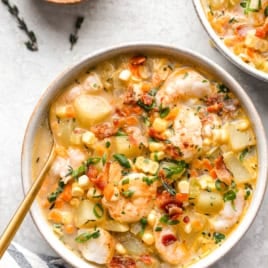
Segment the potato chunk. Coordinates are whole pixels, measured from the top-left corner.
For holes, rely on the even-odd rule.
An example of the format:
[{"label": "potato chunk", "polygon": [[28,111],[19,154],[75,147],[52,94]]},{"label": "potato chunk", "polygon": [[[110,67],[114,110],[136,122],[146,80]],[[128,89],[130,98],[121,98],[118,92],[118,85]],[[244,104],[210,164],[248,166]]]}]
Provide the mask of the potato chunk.
[{"label": "potato chunk", "polygon": [[141,154],[141,149],[137,146],[131,143],[130,142],[128,136],[117,136],[119,137],[115,137],[115,146],[116,152],[120,154],[124,154],[127,157],[133,157],[137,156]]},{"label": "potato chunk", "polygon": [[213,214],[217,213],[222,209],[224,204],[223,199],[221,194],[214,192],[201,191],[197,199],[196,206],[196,208],[195,206],[197,212],[208,214]]},{"label": "potato chunk", "polygon": [[105,119],[112,111],[112,107],[111,106],[104,98],[99,96],[85,95],[79,95],[81,96],[77,97],[74,103],[75,112],[78,120],[84,127],[89,127],[94,124],[98,123]]},{"label": "potato chunk", "polygon": [[235,182],[238,183],[245,183],[249,182],[252,178],[251,174],[249,172],[237,158],[232,152],[228,152],[223,155],[224,159],[224,162],[227,167],[232,173],[235,179]]},{"label": "potato chunk", "polygon": [[75,226],[80,227],[78,228],[85,227],[89,227],[94,226],[99,223],[103,221],[105,219],[105,215],[104,210],[100,210],[100,206],[89,200],[82,200],[75,212],[74,216],[74,220]]}]

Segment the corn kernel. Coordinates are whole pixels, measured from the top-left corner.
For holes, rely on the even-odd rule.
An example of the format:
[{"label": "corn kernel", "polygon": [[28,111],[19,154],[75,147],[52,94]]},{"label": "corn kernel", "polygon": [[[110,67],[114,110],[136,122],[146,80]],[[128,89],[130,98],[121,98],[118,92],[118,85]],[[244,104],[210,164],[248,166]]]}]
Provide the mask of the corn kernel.
[{"label": "corn kernel", "polygon": [[148,245],[152,245],[153,244],[155,240],[153,234],[151,232],[147,231],[143,234],[142,238],[143,242]]},{"label": "corn kernel", "polygon": [[168,126],[168,122],[165,120],[160,118],[156,118],[153,123],[152,126],[156,131],[161,132],[162,132],[166,130]]},{"label": "corn kernel", "polygon": [[154,175],[157,171],[159,167],[159,163],[143,157],[141,156],[139,157],[137,157],[135,164],[135,165],[137,169],[142,171],[146,173],[148,173]]},{"label": "corn kernel", "polygon": [[213,140],[218,143],[224,143],[228,141],[229,137],[229,133],[227,129],[214,129],[213,132]]},{"label": "corn kernel", "polygon": [[178,185],[179,192],[182,193],[188,194],[189,192],[189,182],[185,180],[183,180],[179,182]]},{"label": "corn kernel", "polygon": [[123,70],[122,70],[119,75],[119,79],[123,81],[128,81],[131,75],[131,72],[127,69]]},{"label": "corn kernel", "polygon": [[211,140],[209,138],[205,138],[203,141],[203,145],[206,146],[212,145],[211,144]]},{"label": "corn kernel", "polygon": [[184,228],[185,233],[190,234],[192,231],[192,225],[189,223],[187,224],[186,225]]},{"label": "corn kernel", "polygon": [[157,142],[149,142],[149,149],[151,152],[162,151],[166,148],[165,147],[163,143]]},{"label": "corn kernel", "polygon": [[147,218],[148,223],[150,226],[154,226],[155,223],[157,218],[156,215],[155,211],[152,210],[149,214]]},{"label": "corn kernel", "polygon": [[81,143],[81,139],[82,135],[83,134],[79,133],[72,132],[70,136],[70,140],[71,144],[76,145],[80,145]]},{"label": "corn kernel", "polygon": [[82,137],[82,141],[85,145],[90,146],[94,145],[94,144],[97,140],[95,134],[89,131],[88,131],[84,133],[83,133]]},{"label": "corn kernel", "polygon": [[80,197],[83,196],[84,192],[84,191],[80,186],[79,187],[77,183],[73,183],[72,186],[71,192],[72,196],[76,197]]},{"label": "corn kernel", "polygon": [[118,253],[122,255],[126,254],[127,252],[124,246],[120,243],[116,243],[116,244],[115,248]]},{"label": "corn kernel", "polygon": [[74,207],[78,207],[80,203],[80,200],[77,198],[72,198],[70,202],[70,205]]},{"label": "corn kernel", "polygon": [[88,188],[90,184],[90,182],[88,176],[84,175],[83,175],[79,177],[78,180],[78,185],[83,188]]},{"label": "corn kernel", "polygon": [[150,155],[150,159],[153,160],[157,161],[161,160],[165,158],[165,153],[162,151],[158,152],[152,152]]}]

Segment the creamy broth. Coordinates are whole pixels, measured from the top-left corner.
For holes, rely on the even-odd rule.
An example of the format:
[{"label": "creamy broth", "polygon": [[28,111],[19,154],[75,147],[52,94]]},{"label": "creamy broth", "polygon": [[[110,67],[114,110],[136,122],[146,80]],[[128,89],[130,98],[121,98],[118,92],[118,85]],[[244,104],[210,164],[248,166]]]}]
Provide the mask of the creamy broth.
[{"label": "creamy broth", "polygon": [[[88,262],[107,267],[185,267],[199,260],[223,244],[240,222],[251,201],[255,186],[258,168],[255,136],[248,118],[236,97],[228,87],[208,75],[193,67],[172,58],[161,56],[126,55],[101,63],[85,72],[75,79],[52,104],[49,117],[51,128],[56,141],[56,157],[47,174],[38,198],[45,216],[59,239]],[[34,160],[34,169],[37,164]]]},{"label": "creamy broth", "polygon": [[202,2],[209,21],[216,33],[222,40],[226,46],[232,50],[232,52],[245,62],[257,69],[268,73],[268,0],[200,0]]}]

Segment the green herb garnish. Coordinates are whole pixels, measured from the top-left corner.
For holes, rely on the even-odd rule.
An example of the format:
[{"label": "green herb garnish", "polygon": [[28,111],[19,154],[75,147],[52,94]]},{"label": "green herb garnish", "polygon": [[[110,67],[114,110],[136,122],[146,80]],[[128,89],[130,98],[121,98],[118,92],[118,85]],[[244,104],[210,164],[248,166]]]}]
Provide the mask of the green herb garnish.
[{"label": "green herb garnish", "polygon": [[239,160],[242,162],[247,154],[248,154],[249,150],[250,149],[246,148],[240,153],[239,158]]},{"label": "green herb garnish", "polygon": [[70,45],[70,49],[71,51],[76,43],[77,43],[78,39],[78,32],[80,29],[83,23],[84,19],[84,17],[83,16],[79,16],[76,18],[75,25],[75,29],[73,34],[72,32],[69,36]]},{"label": "green herb garnish", "polygon": [[218,244],[222,242],[222,240],[226,239],[225,238],[225,235],[221,233],[215,232],[213,233],[213,237],[214,239],[216,244]]},{"label": "green herb garnish", "polygon": [[75,241],[79,243],[83,243],[86,242],[91,239],[98,239],[96,238],[100,237],[100,231],[98,230],[92,233],[86,232],[81,234],[75,238]]},{"label": "green herb garnish", "polygon": [[224,202],[230,201],[234,201],[236,198],[236,192],[232,190],[227,191],[226,194],[225,192],[223,196]]},{"label": "green herb garnish", "polygon": [[65,183],[61,180],[59,180],[58,185],[58,186],[55,191],[49,194],[47,198],[50,203],[51,203],[55,202],[59,195],[63,192],[65,185]]},{"label": "green herb garnish", "polygon": [[29,30],[27,25],[24,20],[24,19],[19,16],[19,11],[17,6],[15,5],[10,4],[9,0],[2,0],[2,3],[7,7],[9,12],[16,20],[18,24],[19,29],[20,29],[25,33],[28,38],[28,40],[24,42],[25,45],[28,50],[33,51],[38,51],[37,39],[35,34],[33,31]]},{"label": "green herb garnish", "polygon": [[156,226],[154,230],[154,231],[158,232],[162,231],[162,227],[160,226]]},{"label": "green herb garnish", "polygon": [[109,148],[111,144],[111,142],[110,141],[106,141],[105,146],[107,148]]},{"label": "green herb garnish", "polygon": [[253,190],[253,188],[251,184],[247,183],[246,182],[244,186],[245,190],[245,197],[244,195],[245,200],[247,200],[251,194]]},{"label": "green herb garnish", "polygon": [[93,208],[93,212],[96,217],[97,218],[101,218],[103,216],[104,212],[104,210],[101,204],[100,203],[96,203]]},{"label": "green herb garnish", "polygon": [[127,168],[131,168],[130,162],[129,161],[126,157],[125,155],[121,154],[114,154],[113,157],[121,166]]},{"label": "green herb garnish", "polygon": [[170,110],[170,108],[168,107],[162,107],[162,103],[159,108],[159,112],[160,118],[164,118],[169,114]]},{"label": "green herb garnish", "polygon": [[179,223],[179,221],[177,220],[173,220],[169,218],[169,215],[165,214],[160,218],[159,222],[160,221],[162,223],[169,225],[175,225]]},{"label": "green herb garnish", "polygon": [[123,191],[122,194],[127,198],[131,198],[133,196],[134,192],[135,191],[129,190],[125,191]]}]

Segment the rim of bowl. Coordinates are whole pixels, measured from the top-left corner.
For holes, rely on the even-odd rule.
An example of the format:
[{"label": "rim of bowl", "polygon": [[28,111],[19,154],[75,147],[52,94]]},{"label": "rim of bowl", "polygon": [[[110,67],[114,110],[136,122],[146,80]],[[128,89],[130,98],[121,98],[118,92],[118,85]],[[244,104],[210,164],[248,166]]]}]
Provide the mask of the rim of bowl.
[{"label": "rim of bowl", "polygon": [[[264,127],[256,109],[247,94],[233,77],[222,68],[209,59],[197,53],[187,49],[168,45],[161,43],[136,43],[128,43],[103,49],[89,55],[72,65],[60,74],[47,88],[37,103],[31,115],[26,129],[22,147],[21,158],[21,173],[24,196],[31,184],[31,174],[32,148],[35,132],[41,120],[46,114],[50,103],[64,85],[71,80],[69,78],[77,75],[88,66],[92,66],[95,63],[123,54],[140,52],[167,55],[177,58],[181,57],[192,65],[203,68],[231,88],[239,100],[251,121],[257,140],[257,144],[258,158],[263,164],[259,166],[258,178],[256,184],[256,189],[249,207],[246,213],[238,226],[221,246],[199,261],[189,266],[192,268],[204,268],[210,266],[222,257],[241,239],[253,222],[258,212],[264,196],[267,183],[267,145]],[[33,220],[39,231],[48,243],[62,258],[75,267],[83,268],[96,267],[95,264],[88,263],[63,244],[53,232],[35,199],[30,211]]]},{"label": "rim of bowl", "polygon": [[219,37],[215,32],[209,22],[206,16],[202,5],[201,0],[192,0],[194,7],[200,21],[207,33],[209,37],[213,42],[216,46],[221,54],[222,54],[230,61],[239,68],[249,74],[263,81],[268,82],[268,73],[261,71],[250,65],[246,63],[232,52],[222,41]]}]

